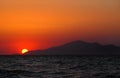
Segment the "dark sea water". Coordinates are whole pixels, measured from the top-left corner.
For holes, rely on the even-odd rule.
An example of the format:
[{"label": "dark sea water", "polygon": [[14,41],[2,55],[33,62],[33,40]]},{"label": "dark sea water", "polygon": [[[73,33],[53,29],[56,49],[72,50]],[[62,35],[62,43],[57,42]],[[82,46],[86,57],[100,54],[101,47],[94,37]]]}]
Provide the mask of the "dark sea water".
[{"label": "dark sea water", "polygon": [[0,56],[0,78],[120,78],[120,56]]}]

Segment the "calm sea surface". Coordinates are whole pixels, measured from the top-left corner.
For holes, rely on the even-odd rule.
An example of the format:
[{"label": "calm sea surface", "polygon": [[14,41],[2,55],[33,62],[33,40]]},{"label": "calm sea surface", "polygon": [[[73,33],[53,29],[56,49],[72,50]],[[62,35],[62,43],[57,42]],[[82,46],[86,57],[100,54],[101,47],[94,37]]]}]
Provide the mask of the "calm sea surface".
[{"label": "calm sea surface", "polygon": [[120,56],[0,56],[0,78],[120,78]]}]

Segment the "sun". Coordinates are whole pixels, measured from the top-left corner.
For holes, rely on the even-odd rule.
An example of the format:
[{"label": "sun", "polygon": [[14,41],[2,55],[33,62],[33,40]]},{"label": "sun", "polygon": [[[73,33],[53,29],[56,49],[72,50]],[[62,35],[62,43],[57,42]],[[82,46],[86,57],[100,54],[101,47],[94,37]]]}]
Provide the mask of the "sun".
[{"label": "sun", "polygon": [[28,49],[22,49],[21,53],[22,51],[22,54],[24,54],[28,52]]}]

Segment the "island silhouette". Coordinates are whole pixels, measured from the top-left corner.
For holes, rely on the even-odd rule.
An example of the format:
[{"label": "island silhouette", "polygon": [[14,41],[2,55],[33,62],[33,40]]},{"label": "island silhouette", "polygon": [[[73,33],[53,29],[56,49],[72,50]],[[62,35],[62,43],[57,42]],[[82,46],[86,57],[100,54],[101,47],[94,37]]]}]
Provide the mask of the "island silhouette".
[{"label": "island silhouette", "polygon": [[102,45],[98,43],[90,43],[78,40],[77,41],[73,41],[59,46],[52,47],[47,49],[41,50],[36,50],[30,51],[24,54],[25,55],[120,55],[120,47],[113,45]]}]

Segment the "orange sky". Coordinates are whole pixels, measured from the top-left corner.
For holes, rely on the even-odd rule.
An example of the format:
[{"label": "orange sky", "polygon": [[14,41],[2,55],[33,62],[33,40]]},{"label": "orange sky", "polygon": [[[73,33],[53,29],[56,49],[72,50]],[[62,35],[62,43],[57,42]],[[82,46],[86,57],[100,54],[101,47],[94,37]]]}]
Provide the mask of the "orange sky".
[{"label": "orange sky", "polygon": [[111,44],[120,45],[120,1],[118,0],[0,0],[0,48],[1,52],[0,54],[5,54],[20,53],[21,48],[27,48],[30,50],[41,49],[46,48],[52,46],[58,45],[74,40],[82,40],[92,42],[97,42],[107,44]]}]

